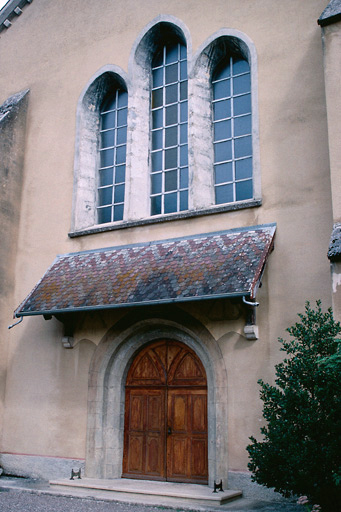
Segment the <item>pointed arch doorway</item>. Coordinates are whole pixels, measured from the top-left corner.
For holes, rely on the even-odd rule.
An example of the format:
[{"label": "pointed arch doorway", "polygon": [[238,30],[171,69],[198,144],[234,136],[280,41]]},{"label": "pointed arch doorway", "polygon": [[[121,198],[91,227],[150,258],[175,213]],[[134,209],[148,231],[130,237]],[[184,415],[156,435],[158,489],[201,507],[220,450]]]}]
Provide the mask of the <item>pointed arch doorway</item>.
[{"label": "pointed arch doorway", "polygon": [[123,464],[123,477],[197,483],[207,483],[208,477],[207,388],[207,381],[205,369],[195,352],[186,345],[178,341],[163,339],[152,343],[141,350],[134,359],[128,372],[126,380]]}]

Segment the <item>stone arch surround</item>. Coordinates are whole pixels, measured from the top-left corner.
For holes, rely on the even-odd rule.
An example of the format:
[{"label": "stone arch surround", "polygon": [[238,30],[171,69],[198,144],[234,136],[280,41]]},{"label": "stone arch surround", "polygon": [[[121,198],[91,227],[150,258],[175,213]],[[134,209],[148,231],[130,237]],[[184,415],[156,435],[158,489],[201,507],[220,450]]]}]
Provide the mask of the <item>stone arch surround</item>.
[{"label": "stone arch surround", "polygon": [[183,342],[195,351],[206,369],[208,389],[208,453],[209,485],[213,487],[213,481],[222,479],[225,486],[227,485],[228,463],[227,434],[227,373],[219,345],[206,328],[197,320],[175,307],[170,307],[165,310],[146,313],[140,312],[130,313],[111,328],[99,343],[92,360],[89,374],[88,421],[86,463],[86,476],[92,478],[120,478],[122,471],[124,421],[125,384],[126,376],[131,363],[139,349],[146,344],[160,338],[167,338]]}]

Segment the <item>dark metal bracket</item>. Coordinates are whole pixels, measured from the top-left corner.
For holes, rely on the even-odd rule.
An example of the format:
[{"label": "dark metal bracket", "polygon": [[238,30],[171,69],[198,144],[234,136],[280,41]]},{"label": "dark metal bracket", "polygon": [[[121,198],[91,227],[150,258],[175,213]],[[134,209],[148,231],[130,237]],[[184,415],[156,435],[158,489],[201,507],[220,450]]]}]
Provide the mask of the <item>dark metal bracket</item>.
[{"label": "dark metal bracket", "polygon": [[74,480],[74,477],[78,477],[76,478],[81,479],[81,469],[80,467],[78,471],[74,471],[72,468],[71,472],[71,476],[70,480]]},{"label": "dark metal bracket", "polygon": [[214,490],[211,492],[215,493],[219,491],[220,492],[224,492],[223,487],[222,481],[221,479],[220,483],[216,483],[215,479],[214,482]]}]

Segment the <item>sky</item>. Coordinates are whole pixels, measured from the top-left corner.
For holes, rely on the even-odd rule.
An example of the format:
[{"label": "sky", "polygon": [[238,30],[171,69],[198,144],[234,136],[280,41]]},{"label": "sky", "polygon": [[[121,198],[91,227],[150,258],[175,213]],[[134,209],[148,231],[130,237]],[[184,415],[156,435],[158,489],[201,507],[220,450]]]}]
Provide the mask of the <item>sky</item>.
[{"label": "sky", "polygon": [[0,9],[6,4],[8,0],[0,0]]}]

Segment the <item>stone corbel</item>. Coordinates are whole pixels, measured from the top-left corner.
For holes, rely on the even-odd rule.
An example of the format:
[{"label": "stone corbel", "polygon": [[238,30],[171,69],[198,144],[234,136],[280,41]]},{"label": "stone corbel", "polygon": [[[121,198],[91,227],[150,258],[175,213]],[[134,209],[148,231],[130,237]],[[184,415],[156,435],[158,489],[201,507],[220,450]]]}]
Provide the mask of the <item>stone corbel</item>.
[{"label": "stone corbel", "polygon": [[246,306],[246,324],[244,328],[244,334],[247,340],[253,341],[259,339],[259,332],[258,327],[256,324],[256,308],[259,304],[256,302],[247,301],[243,295],[243,302]]},{"label": "stone corbel", "polygon": [[74,338],[73,334],[74,332],[75,318],[73,314],[60,314],[55,316],[63,325],[63,337],[62,335],[61,340],[62,346],[66,349],[72,349],[74,346]]}]

